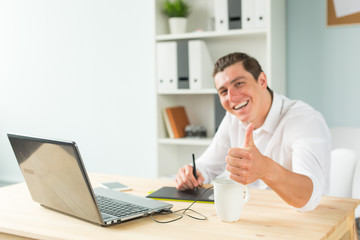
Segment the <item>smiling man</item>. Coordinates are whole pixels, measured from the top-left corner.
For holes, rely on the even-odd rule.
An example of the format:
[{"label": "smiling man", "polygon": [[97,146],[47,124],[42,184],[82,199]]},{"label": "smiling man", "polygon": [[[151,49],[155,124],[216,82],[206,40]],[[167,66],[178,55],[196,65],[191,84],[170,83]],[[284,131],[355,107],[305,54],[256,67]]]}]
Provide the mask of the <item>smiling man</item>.
[{"label": "smiling man", "polygon": [[226,169],[231,179],[248,186],[263,189],[271,188],[288,204],[301,211],[309,211],[314,209],[319,203],[323,194],[328,192],[329,182],[331,142],[329,128],[321,114],[308,105],[300,101],[291,100],[272,91],[267,84],[267,78],[257,60],[243,53],[232,53],[221,58],[216,62],[213,74],[217,91],[222,105],[227,112],[211,144],[196,162],[198,179],[196,180],[192,173],[192,165],[187,165],[180,169],[175,179],[177,188],[181,190],[191,189],[205,183],[209,183]]}]

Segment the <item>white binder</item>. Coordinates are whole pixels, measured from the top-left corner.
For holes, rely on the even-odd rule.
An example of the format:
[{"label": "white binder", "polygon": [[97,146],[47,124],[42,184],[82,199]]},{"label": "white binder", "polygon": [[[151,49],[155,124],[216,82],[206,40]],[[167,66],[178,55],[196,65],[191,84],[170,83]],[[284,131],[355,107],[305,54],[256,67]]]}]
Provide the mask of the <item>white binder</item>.
[{"label": "white binder", "polygon": [[242,0],[242,9],[241,7],[242,15],[242,28],[245,29],[253,29],[255,26],[255,0]]},{"label": "white binder", "polygon": [[255,28],[266,28],[267,23],[266,8],[266,0],[255,0]]},{"label": "white binder", "polygon": [[177,69],[177,44],[174,40],[170,42],[161,42],[157,43],[157,74],[158,90],[173,90],[177,89],[177,80],[178,76]]},{"label": "white binder", "polygon": [[198,89],[213,88],[214,86],[212,75],[213,68],[213,64],[208,50],[205,42],[201,40],[192,40],[188,42],[189,58],[189,71],[190,85],[190,89]]},{"label": "white binder", "polygon": [[229,30],[229,25],[228,6],[228,1],[226,0],[214,0],[215,18],[215,30],[218,31],[225,31]]},{"label": "white binder", "polygon": [[228,4],[228,12],[229,26],[229,30],[236,29],[241,29],[241,0],[227,0]]}]

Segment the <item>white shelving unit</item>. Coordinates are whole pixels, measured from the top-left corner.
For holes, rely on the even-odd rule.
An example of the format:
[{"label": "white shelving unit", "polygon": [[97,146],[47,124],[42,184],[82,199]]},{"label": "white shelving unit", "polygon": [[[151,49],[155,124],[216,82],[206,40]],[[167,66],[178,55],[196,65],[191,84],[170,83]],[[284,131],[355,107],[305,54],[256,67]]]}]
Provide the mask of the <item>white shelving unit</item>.
[{"label": "white shelving unit", "polygon": [[247,36],[266,35],[266,29],[247,29],[243,30],[239,29],[240,30],[232,30],[227,32],[205,31],[188,33],[180,34],[174,34],[170,35],[168,34],[160,35],[156,36],[156,40],[159,41],[166,41],[188,39],[196,39],[217,38],[230,38],[234,36],[242,36],[240,35]]},{"label": "white shelving unit", "polygon": [[184,95],[195,94],[199,95],[204,94],[217,94],[215,87],[210,89],[203,89],[195,90],[187,89],[169,90],[158,90],[157,94],[158,93],[160,95]]},{"label": "white shelving unit", "polygon": [[[168,20],[161,12],[161,5],[163,0],[154,0],[156,15],[156,34],[154,42],[199,39],[205,41],[213,62],[225,55],[232,52],[244,52],[256,58],[261,64],[269,82],[270,87],[278,93],[285,94],[286,87],[285,80],[286,70],[285,61],[285,0],[266,0],[268,21],[266,29],[247,29],[231,30],[224,32],[218,32],[213,30],[210,25],[214,18],[213,0],[197,0],[187,1],[191,6],[192,12],[188,19],[188,32],[184,34],[180,34],[172,35],[168,34]],[[157,121],[158,137],[157,141],[158,151],[158,176],[168,176],[176,174],[178,169],[191,161],[191,154],[194,153],[197,157],[205,150],[210,143],[215,133],[215,102],[218,98],[215,88],[210,89],[192,90],[185,89],[177,90],[157,91]],[[175,106],[184,105],[185,106],[190,123],[204,126],[207,130],[208,138],[204,139],[198,139],[194,138],[188,139],[169,139],[163,122],[162,109],[166,107]],[[208,70],[212,72],[213,68]]]}]

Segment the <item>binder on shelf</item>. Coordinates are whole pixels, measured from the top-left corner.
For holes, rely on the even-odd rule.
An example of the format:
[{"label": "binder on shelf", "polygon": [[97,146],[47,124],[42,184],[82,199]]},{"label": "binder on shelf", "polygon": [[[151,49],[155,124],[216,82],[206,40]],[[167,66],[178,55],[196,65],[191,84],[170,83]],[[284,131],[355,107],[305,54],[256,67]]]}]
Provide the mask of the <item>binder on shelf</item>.
[{"label": "binder on shelf", "polygon": [[242,18],[241,14],[242,14],[241,10],[242,6],[241,0],[214,0],[215,18],[215,30],[218,31],[225,31],[233,29],[241,29],[242,27]]},{"label": "binder on shelf", "polygon": [[255,0],[242,0],[242,5],[241,9],[242,13],[241,13],[243,21],[242,22],[242,28],[245,29],[253,29],[255,26]]},{"label": "binder on shelf", "polygon": [[167,42],[163,42],[157,43],[157,70],[158,90],[172,90],[177,89],[177,79],[178,75],[177,70],[177,43],[174,41]]},{"label": "binder on shelf", "polygon": [[189,67],[190,89],[198,89],[213,88],[214,86],[212,75],[213,64],[208,50],[206,44],[203,40],[192,40],[188,42],[189,58]]},{"label": "binder on shelf", "polygon": [[214,99],[215,111],[215,133],[216,133],[226,113],[226,111],[223,107],[221,103],[218,95],[216,95]]},{"label": "binder on shelf", "polygon": [[255,0],[255,28],[266,28],[267,23],[266,8],[266,0]]},{"label": "binder on shelf", "polygon": [[161,90],[189,89],[189,70],[188,47],[188,41],[170,41],[164,42],[157,43],[157,69],[158,89]]},{"label": "binder on shelf", "polygon": [[228,6],[228,1],[226,0],[214,0],[215,18],[215,30],[218,31],[226,31],[229,29],[229,25]]},{"label": "binder on shelf", "polygon": [[241,0],[227,0],[228,2],[228,11],[229,21],[228,19],[229,27],[227,27],[231,30],[232,29],[241,29],[242,26],[241,21]]},{"label": "binder on shelf", "polygon": [[163,109],[163,112],[165,124],[170,138],[181,138],[185,137],[185,127],[190,124],[184,106],[178,106],[176,107],[170,107]]},{"label": "binder on shelf", "polygon": [[178,85],[178,89],[189,89],[189,58],[188,41],[177,41],[177,52],[176,57],[177,55],[177,61]]}]

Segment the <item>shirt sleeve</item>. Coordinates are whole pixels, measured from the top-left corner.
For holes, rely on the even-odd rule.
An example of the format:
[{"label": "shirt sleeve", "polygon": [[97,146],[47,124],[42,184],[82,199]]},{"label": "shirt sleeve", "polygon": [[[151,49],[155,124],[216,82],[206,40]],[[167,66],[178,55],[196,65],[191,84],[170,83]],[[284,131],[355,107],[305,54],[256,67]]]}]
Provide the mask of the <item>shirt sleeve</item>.
[{"label": "shirt sleeve", "polygon": [[230,116],[228,112],[227,112],[221,123],[215,135],[211,144],[197,160],[196,163],[198,169],[204,177],[205,179],[204,183],[209,183],[217,176],[222,173],[225,169],[226,163],[225,159],[227,155],[229,147],[230,149],[229,129],[231,122]]},{"label": "shirt sleeve", "polygon": [[299,211],[311,211],[317,207],[323,195],[328,193],[329,183],[330,162],[331,146],[331,138],[329,128],[320,113],[314,111],[312,112],[299,115],[292,119],[292,120],[288,126],[288,138],[292,151],[292,168],[293,172],[305,175],[310,178],[313,184],[313,192],[308,202],[302,208],[298,208]]}]

